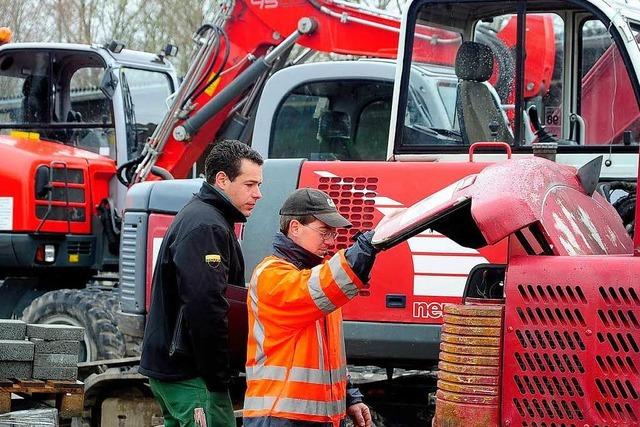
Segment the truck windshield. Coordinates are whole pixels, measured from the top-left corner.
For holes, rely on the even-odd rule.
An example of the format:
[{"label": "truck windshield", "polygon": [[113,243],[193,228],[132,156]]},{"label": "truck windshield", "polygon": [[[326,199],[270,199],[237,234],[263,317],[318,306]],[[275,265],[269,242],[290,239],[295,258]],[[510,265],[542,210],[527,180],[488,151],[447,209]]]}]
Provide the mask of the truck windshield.
[{"label": "truck windshield", "polygon": [[20,50],[5,50],[0,57],[0,133],[7,134],[15,130],[22,130],[38,133],[40,138],[58,142],[106,155],[110,154],[114,131],[112,108],[110,100],[100,91],[100,84],[105,66],[102,60],[94,53],[88,52]]},{"label": "truck windshield", "polygon": [[[422,2],[415,21],[409,25],[413,35],[406,50],[411,54],[412,71],[403,73],[403,93],[397,119],[402,122],[395,147],[397,153],[416,153],[442,150],[442,146],[458,147],[463,150],[473,143],[483,141],[503,141],[525,151],[535,142],[557,142],[561,151],[597,151],[599,146],[624,151],[626,146],[637,145],[640,140],[640,110],[634,92],[635,78],[625,65],[626,49],[616,43],[615,28],[581,8],[577,1],[566,0],[549,3],[532,1],[527,3],[528,10],[523,12],[525,32],[518,29],[517,0],[468,2],[464,7],[458,2]],[[424,86],[414,69],[429,64],[450,68],[457,81],[454,87],[440,88],[440,94],[456,100],[448,125],[443,129],[433,126],[426,126],[424,120],[417,120],[416,89]],[[516,72],[518,57],[524,58],[524,73],[519,77]],[[523,83],[518,91],[517,82]]]}]

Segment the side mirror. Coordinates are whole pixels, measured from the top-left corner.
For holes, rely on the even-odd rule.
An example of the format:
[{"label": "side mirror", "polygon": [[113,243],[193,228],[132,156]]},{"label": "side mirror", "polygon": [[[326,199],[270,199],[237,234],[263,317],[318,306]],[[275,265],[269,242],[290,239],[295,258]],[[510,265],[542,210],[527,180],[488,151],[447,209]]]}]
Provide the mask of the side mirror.
[{"label": "side mirror", "polygon": [[118,79],[111,68],[106,69],[101,81],[100,88],[102,92],[108,99],[112,99],[114,95],[116,88],[118,84]]},{"label": "side mirror", "polygon": [[169,44],[167,44],[164,48],[163,50],[164,56],[171,57],[175,57],[177,54],[179,50],[177,45]]}]

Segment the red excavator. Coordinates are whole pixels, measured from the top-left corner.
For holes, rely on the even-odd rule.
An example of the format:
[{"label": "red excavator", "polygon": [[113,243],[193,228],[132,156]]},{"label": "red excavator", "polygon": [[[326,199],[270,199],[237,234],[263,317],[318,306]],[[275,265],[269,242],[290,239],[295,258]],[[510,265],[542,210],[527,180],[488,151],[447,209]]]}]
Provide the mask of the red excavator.
[{"label": "red excavator", "polygon": [[[306,2],[291,4],[239,2],[225,4],[214,22],[197,30],[195,38],[200,47],[193,59],[193,64],[167,112],[165,99],[178,87],[174,71],[165,59],[172,46],[158,55],[127,51],[117,41],[104,46],[8,43],[0,49],[0,147],[7,160],[0,168],[0,177],[9,184],[0,189],[0,238],[1,316],[21,316],[29,322],[51,322],[84,325],[87,331],[82,358],[86,360],[122,357],[126,348],[123,337],[110,313],[119,304],[114,289],[119,258],[128,263],[132,254],[119,252],[121,217],[127,186],[150,176],[185,178],[211,142],[229,137],[250,141],[252,135],[263,137],[278,119],[293,120],[300,103],[293,102],[284,109],[293,115],[275,113],[269,118],[257,112],[262,90],[276,85],[267,77],[280,68],[292,74],[317,72],[285,58],[295,44],[316,51],[395,59],[400,19],[346,4]],[[278,129],[320,129],[321,149],[306,153],[300,151],[309,141],[296,140],[297,147],[263,148],[264,157],[306,157],[313,160],[385,160],[393,78],[393,63],[349,61],[349,65],[330,63],[323,68],[332,74],[331,83],[322,84],[322,69],[315,82],[339,104],[363,108],[374,103],[371,113],[380,115],[375,144],[350,150],[346,141],[356,137],[366,144],[368,124],[351,111],[353,118],[332,106],[310,124],[280,124]],[[460,36],[439,28],[421,28],[418,56],[426,65],[415,70],[432,89],[418,96],[431,102],[430,111],[417,111],[418,115],[440,114],[439,127],[450,127],[448,104],[434,85],[442,76],[448,88],[455,84],[454,59]],[[556,42],[549,18],[536,16],[529,25],[541,38],[531,42],[531,51],[539,52],[528,61],[537,82],[528,95],[533,97],[551,84]],[[507,18],[502,29],[483,28],[479,36],[496,52],[496,72],[491,80],[508,103],[513,79],[508,76],[513,67],[508,36],[516,22]],[[391,310],[388,319],[424,324],[426,319]],[[346,119],[352,123],[346,137],[339,132]],[[397,199],[395,185],[384,191],[389,198]],[[256,133],[254,120],[269,121]],[[351,85],[351,99],[338,86]],[[125,267],[121,284],[132,278]],[[353,321],[369,320],[354,312]],[[355,136],[356,125],[366,133]],[[303,89],[279,87],[286,92]],[[437,317],[426,322],[437,324]]]}]

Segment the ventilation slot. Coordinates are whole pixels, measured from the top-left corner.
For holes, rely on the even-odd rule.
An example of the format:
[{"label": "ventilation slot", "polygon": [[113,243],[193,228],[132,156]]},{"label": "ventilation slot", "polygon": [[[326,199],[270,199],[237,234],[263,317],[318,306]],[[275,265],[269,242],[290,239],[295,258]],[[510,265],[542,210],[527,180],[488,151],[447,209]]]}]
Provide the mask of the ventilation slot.
[{"label": "ventilation slot", "polygon": [[92,242],[88,241],[74,241],[70,240],[67,244],[67,253],[70,254],[87,255],[91,254],[92,248]]},{"label": "ventilation slot", "polygon": [[[377,195],[378,177],[320,177],[318,188],[331,197],[340,213],[352,223],[353,227],[349,229],[338,229],[334,250],[344,249],[350,245],[354,236],[360,231],[373,229],[374,225],[375,201]],[[362,296],[370,295],[368,282],[358,293]]]}]

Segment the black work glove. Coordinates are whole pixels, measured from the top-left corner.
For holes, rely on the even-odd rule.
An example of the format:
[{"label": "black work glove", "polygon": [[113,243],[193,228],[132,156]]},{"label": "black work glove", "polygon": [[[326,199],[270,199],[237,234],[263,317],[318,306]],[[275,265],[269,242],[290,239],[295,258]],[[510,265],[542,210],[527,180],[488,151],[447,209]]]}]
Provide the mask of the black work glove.
[{"label": "black work glove", "polygon": [[371,242],[375,232],[370,230],[356,235],[355,243],[345,251],[345,256],[349,264],[358,277],[364,282],[369,280],[370,273],[372,268],[378,251]]}]

